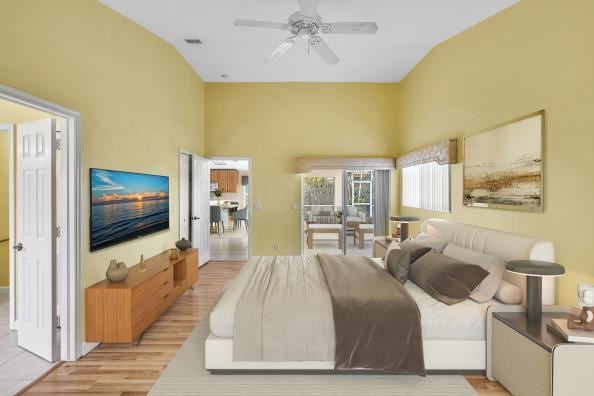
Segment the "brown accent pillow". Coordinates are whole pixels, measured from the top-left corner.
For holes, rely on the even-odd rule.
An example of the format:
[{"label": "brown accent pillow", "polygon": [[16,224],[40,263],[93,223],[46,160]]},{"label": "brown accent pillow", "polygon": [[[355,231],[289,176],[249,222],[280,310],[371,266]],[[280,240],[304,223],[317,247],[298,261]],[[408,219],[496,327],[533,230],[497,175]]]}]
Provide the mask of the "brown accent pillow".
[{"label": "brown accent pillow", "polygon": [[406,240],[400,243],[400,248],[405,251],[410,251],[411,255],[411,264],[418,260],[422,256],[431,250],[431,247],[423,246],[410,240]]},{"label": "brown accent pillow", "polygon": [[410,280],[419,286],[428,294],[440,301],[448,305],[452,305],[466,300],[477,286],[489,275],[489,272],[477,265],[467,264],[434,251],[430,251],[417,260],[410,268],[409,275]]},{"label": "brown accent pillow", "polygon": [[397,249],[392,249],[388,255],[386,262],[386,268],[390,274],[398,280],[402,284],[406,283],[408,277],[409,269],[411,262],[411,252],[407,250]]}]

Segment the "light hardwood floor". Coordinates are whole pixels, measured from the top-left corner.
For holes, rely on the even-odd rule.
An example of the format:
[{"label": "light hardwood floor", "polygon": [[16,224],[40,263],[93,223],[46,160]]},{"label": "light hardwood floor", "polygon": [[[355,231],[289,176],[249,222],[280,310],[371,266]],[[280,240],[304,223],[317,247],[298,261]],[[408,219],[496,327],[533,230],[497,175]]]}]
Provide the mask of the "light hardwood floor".
[{"label": "light hardwood floor", "polygon": [[[153,384],[197,324],[210,310],[214,302],[227,282],[233,278],[241,268],[242,262],[212,262],[200,269],[200,279],[194,290],[186,293],[156,322],[146,332],[139,346],[131,345],[101,345],[86,356],[75,362],[65,362],[32,387],[27,390],[25,394],[48,394],[57,393],[117,395],[144,395],[150,390]],[[505,395],[509,394],[497,383],[488,381],[484,376],[473,376],[465,377],[480,395]]]},{"label": "light hardwood floor", "polygon": [[210,234],[210,259],[213,261],[245,261],[248,257],[248,233],[244,226],[234,229],[226,225],[225,232],[221,232],[221,234],[213,233]]}]

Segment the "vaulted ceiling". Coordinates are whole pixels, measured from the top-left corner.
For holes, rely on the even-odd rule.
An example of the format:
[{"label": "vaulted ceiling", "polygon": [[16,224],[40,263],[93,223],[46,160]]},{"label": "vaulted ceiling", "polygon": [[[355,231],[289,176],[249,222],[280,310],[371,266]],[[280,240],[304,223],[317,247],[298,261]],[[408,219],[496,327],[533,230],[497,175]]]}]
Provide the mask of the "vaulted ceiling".
[{"label": "vaulted ceiling", "polygon": [[[279,61],[266,63],[262,60],[276,47],[291,34],[285,30],[238,27],[232,23],[237,19],[253,19],[286,23],[290,14],[299,10],[298,0],[100,0],[106,5],[171,43],[206,82],[274,82],[297,81],[336,82],[399,82],[435,46],[475,24],[516,3],[519,0],[320,0],[318,11],[324,22],[363,21],[376,21],[379,29],[376,35],[323,35],[324,39],[341,60],[337,65],[327,65],[312,51],[308,54],[307,40],[300,40]],[[184,42],[188,38],[199,38],[203,44],[191,45]]]}]

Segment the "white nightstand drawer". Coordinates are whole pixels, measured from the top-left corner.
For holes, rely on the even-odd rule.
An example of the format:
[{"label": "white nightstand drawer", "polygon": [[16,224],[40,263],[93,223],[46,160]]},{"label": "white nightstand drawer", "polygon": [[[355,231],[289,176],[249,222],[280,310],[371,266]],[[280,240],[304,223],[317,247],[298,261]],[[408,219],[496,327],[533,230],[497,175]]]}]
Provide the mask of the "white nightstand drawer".
[{"label": "white nightstand drawer", "polygon": [[551,395],[551,353],[537,344],[531,341],[496,318],[493,319],[493,374],[511,392],[515,395]]}]

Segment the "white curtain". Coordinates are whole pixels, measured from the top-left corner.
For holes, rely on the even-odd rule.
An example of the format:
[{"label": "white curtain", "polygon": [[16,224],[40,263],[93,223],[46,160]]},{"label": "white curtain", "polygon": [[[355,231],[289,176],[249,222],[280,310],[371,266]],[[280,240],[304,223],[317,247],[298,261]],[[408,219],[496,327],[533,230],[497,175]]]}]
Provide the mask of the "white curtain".
[{"label": "white curtain", "polygon": [[402,185],[402,205],[408,207],[439,211],[450,211],[450,167],[448,164],[440,165],[436,162],[432,162],[408,167],[402,169],[403,180]]},{"label": "white curtain", "polygon": [[379,236],[388,235],[389,229],[390,194],[390,180],[391,170],[376,170],[374,176],[373,192],[374,212],[374,235]]}]

